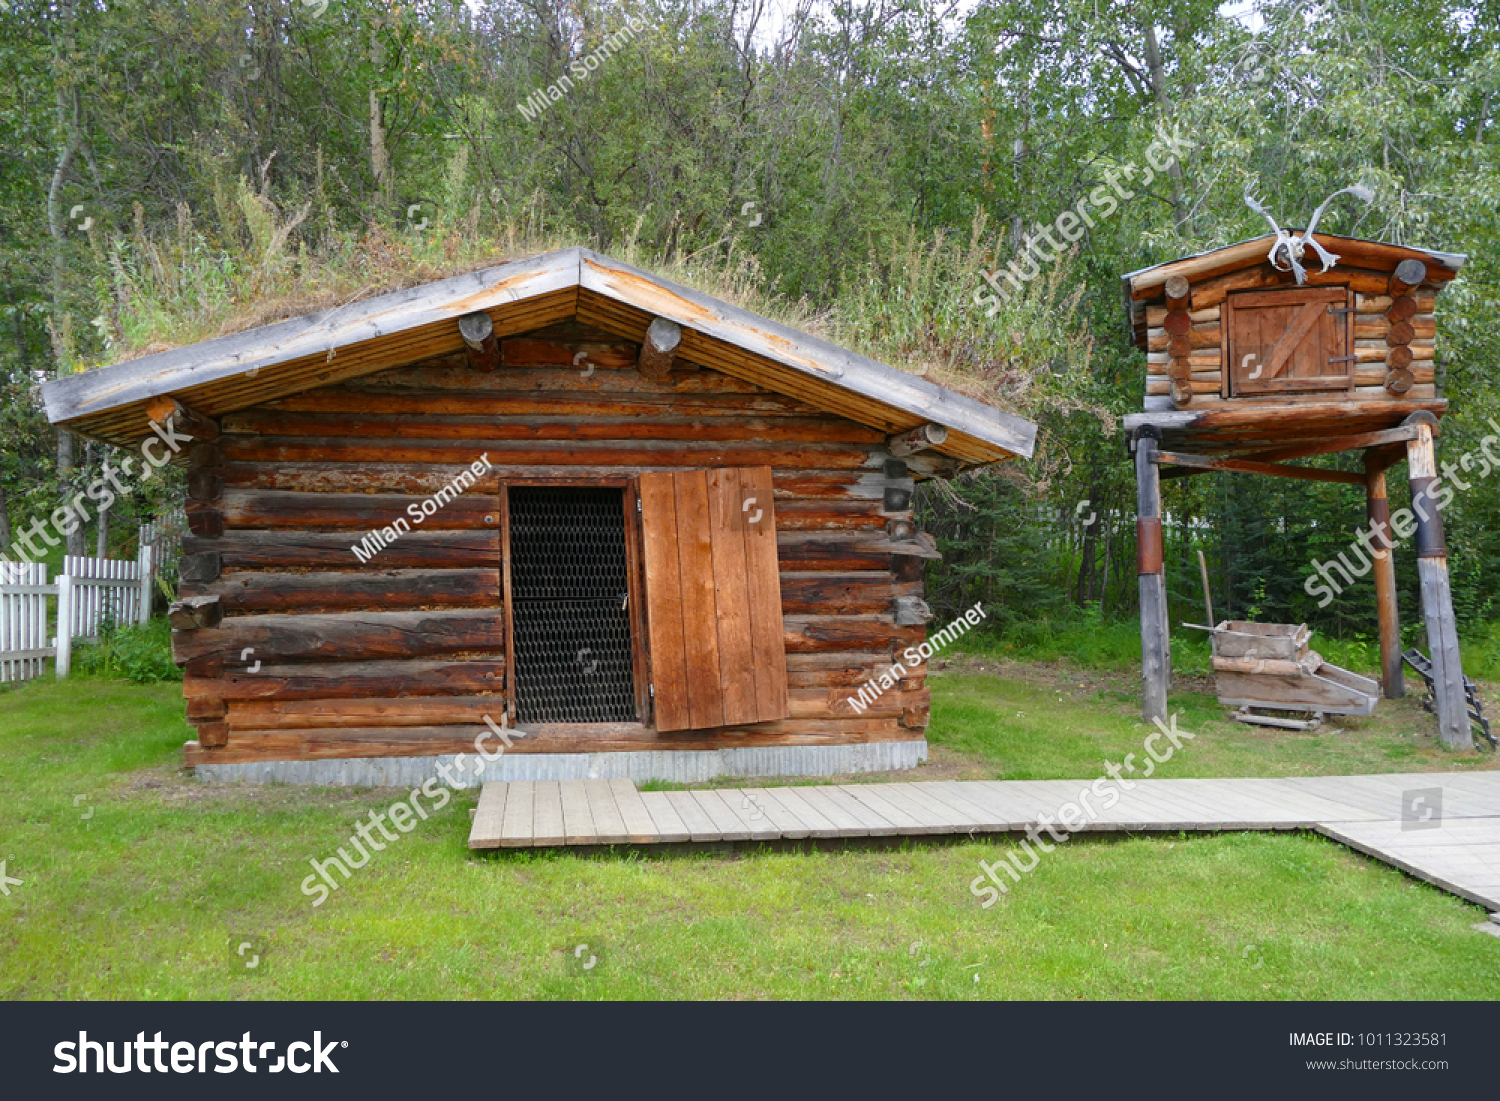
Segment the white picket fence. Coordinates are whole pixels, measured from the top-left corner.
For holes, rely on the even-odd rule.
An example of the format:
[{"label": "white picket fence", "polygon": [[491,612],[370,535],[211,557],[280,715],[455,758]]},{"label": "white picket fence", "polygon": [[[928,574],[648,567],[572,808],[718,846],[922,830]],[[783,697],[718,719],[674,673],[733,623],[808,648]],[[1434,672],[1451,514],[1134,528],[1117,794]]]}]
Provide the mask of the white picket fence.
[{"label": "white picket fence", "polygon": [[[73,640],[96,641],[105,622],[145,624],[149,620],[157,549],[154,541],[142,541],[136,562],[65,555],[63,570],[51,585],[47,583],[47,567],[41,563],[0,563],[0,682],[27,680],[43,674],[45,659],[53,658],[57,677],[69,675]],[[55,634],[48,636],[47,597],[56,596]]]},{"label": "white picket fence", "polygon": [[44,564],[0,562],[0,682],[29,680],[44,673],[44,660],[55,656],[55,647],[49,644],[47,596],[56,594],[57,588],[46,583],[47,568]]}]

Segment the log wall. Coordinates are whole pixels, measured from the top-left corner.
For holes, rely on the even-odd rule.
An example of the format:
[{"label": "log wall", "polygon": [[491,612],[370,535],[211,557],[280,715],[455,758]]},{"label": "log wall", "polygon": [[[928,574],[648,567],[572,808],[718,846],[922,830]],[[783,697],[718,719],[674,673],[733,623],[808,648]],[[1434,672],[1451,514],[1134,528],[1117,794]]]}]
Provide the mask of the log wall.
[{"label": "log wall", "polygon": [[[1412,312],[1404,319],[1410,330],[1398,329],[1390,317],[1396,300],[1385,294],[1361,293],[1356,288],[1354,340],[1355,388],[1347,393],[1228,398],[1223,366],[1222,293],[1214,294],[1212,287],[1194,286],[1192,305],[1211,304],[1188,311],[1187,354],[1174,356],[1169,349],[1175,336],[1165,326],[1169,311],[1164,305],[1144,308],[1147,355],[1147,396],[1172,396],[1179,407],[1195,409],[1267,401],[1274,403],[1329,401],[1398,401],[1429,400],[1437,397],[1435,373],[1435,303],[1438,286],[1426,284],[1410,292]],[[1392,364],[1410,370],[1409,388],[1395,393],[1386,386]],[[1179,402],[1172,389],[1174,380],[1191,391],[1190,401]],[[1392,354],[1393,348],[1409,348],[1409,353]]]},{"label": "log wall", "polygon": [[[488,714],[500,720],[505,670],[499,494],[506,481],[546,478],[624,479],[645,471],[767,465],[773,469],[790,707],[785,721],[661,735],[642,723],[534,727],[508,751],[529,753],[836,744],[920,739],[929,715],[923,666],[860,715],[849,706],[851,691],[926,637],[925,626],[896,626],[895,598],[920,595],[923,557],[931,557],[930,541],[912,537],[911,494],[921,458],[895,459],[884,450],[884,433],[681,360],[661,381],[648,380],[635,369],[638,346],[571,322],[501,342],[502,367],[475,371],[461,353],[343,382],[223,417],[219,439],[193,447],[180,597],[218,596],[224,614],[216,627],[174,631],[174,656],[185,665],[184,695],[200,739],[187,745],[188,764],[452,753],[470,749]],[[363,564],[350,546],[446,485],[483,452],[493,465],[472,488]]]}]

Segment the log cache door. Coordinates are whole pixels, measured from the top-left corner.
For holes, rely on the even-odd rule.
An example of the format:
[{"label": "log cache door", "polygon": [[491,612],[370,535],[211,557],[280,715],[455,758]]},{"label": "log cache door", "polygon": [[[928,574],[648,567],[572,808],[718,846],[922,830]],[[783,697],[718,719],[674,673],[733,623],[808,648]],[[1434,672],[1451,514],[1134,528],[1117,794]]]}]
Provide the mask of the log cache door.
[{"label": "log cache door", "polygon": [[1349,391],[1354,383],[1352,300],[1346,287],[1299,287],[1231,294],[1225,299],[1228,397]]},{"label": "log cache door", "polygon": [[655,726],[660,731],[698,729],[779,720],[789,715],[771,468],[755,467],[643,474],[639,479],[650,664],[655,706]]}]

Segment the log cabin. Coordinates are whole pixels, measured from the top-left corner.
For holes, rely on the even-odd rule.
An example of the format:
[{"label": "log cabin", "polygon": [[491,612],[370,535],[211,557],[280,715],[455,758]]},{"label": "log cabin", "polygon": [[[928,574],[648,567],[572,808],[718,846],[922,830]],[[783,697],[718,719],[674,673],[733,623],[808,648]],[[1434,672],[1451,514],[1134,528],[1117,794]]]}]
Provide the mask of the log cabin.
[{"label": "log cabin", "polygon": [[[1439,388],[1435,303],[1466,262],[1465,255],[1318,233],[1310,236],[1334,261],[1330,266],[1307,251],[1305,269],[1292,261],[1303,257],[1294,231],[1267,235],[1133,272],[1122,277],[1126,309],[1135,345],[1146,353],[1145,411],[1123,418],[1138,484],[1138,546],[1145,719],[1165,719],[1170,675],[1160,481],[1217,471],[1349,484],[1363,488],[1377,552],[1394,540],[1385,472],[1404,458],[1414,498],[1429,502],[1413,518],[1424,615],[1435,681],[1435,704],[1442,740],[1452,747],[1470,749],[1469,708],[1461,665],[1443,534],[1434,443],[1449,402]],[[1402,656],[1393,555],[1371,554],[1380,638],[1383,693],[1389,699],[1403,694]],[[1334,470],[1296,465],[1296,460],[1348,451],[1363,452],[1361,471]]]},{"label": "log cabin", "polygon": [[[927,636],[922,571],[938,550],[913,521],[915,483],[1032,454],[1036,426],[1011,414],[585,249],[567,249],[60,379],[43,387],[51,422],[124,449],[165,428],[193,440],[185,449],[188,523],[171,614],[174,658],[184,669],[189,764],[204,780],[417,783],[487,741],[485,779],[629,778],[692,781],[719,775],[827,774],[914,766],[925,758],[929,703],[925,663],[903,658]],[[859,688],[899,666],[899,680],[870,700]]]}]

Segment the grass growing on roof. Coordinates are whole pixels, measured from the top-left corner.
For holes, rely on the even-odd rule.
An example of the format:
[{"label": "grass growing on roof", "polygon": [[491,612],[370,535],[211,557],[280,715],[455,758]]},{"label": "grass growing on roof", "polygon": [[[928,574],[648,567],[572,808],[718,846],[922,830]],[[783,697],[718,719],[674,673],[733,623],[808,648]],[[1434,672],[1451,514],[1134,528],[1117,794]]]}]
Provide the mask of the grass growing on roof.
[{"label": "grass growing on roof", "polygon": [[[0,694],[0,856],[22,884],[0,899],[0,996],[7,998],[1147,998],[1495,998],[1500,995],[1500,942],[1470,930],[1480,911],[1318,837],[1252,834],[1075,841],[1060,847],[995,906],[985,911],[968,891],[980,859],[994,860],[1008,842],[908,846],[899,850],[657,857],[516,853],[477,857],[465,848],[472,791],[391,844],[317,910],[298,889],[311,857],[329,857],[362,818],[403,795],[397,790],[203,785],[179,772],[180,746],[187,737],[177,685],[77,680],[42,681]],[[976,678],[938,679],[935,736],[1034,775],[1091,775],[1096,753],[1139,742],[1112,696],[1081,693],[1040,729],[1008,725],[1012,697],[989,695]],[[1189,744],[1172,763],[1230,761],[1203,742]],[[585,942],[600,961],[587,971],[573,951]],[[1070,756],[1057,748],[1077,734],[1085,748]]]}]

